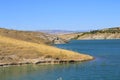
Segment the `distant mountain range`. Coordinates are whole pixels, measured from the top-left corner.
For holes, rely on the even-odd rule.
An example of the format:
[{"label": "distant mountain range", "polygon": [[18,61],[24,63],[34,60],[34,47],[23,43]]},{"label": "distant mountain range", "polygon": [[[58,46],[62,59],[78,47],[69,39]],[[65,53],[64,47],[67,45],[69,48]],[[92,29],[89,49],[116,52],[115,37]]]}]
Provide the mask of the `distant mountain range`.
[{"label": "distant mountain range", "polygon": [[79,32],[81,31],[74,31],[62,30],[39,30],[39,32],[41,32],[51,34],[67,34]]}]

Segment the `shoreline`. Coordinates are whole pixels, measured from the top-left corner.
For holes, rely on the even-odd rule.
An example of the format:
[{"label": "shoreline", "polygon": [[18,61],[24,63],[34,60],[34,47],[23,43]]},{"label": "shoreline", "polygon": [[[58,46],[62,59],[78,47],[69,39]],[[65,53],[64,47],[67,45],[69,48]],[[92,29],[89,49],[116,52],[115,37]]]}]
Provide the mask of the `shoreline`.
[{"label": "shoreline", "polygon": [[68,63],[88,61],[93,59],[93,57],[89,55],[76,52],[68,50],[62,49],[56,47],[50,46],[46,44],[42,44],[42,43],[40,44],[26,41],[22,40],[19,40],[7,37],[1,36],[0,35],[1,40],[0,38],[1,45],[0,46],[1,46],[1,50],[0,55],[1,53],[0,60],[0,66],[14,65],[31,64],[38,64],[42,63],[47,64],[53,64]]},{"label": "shoreline", "polygon": [[19,66],[29,64],[36,64],[34,65],[41,64],[68,64],[73,63],[84,62],[94,60],[95,58],[91,56],[91,58],[87,59],[71,59],[67,60],[69,59],[59,60],[41,60],[37,61],[31,60],[30,59],[25,62],[26,61],[16,62],[4,63],[0,63],[0,67],[11,66]]},{"label": "shoreline", "polygon": [[[114,38],[112,39],[75,39],[78,40],[120,40],[120,38]],[[70,41],[71,41],[71,40],[70,39]]]}]

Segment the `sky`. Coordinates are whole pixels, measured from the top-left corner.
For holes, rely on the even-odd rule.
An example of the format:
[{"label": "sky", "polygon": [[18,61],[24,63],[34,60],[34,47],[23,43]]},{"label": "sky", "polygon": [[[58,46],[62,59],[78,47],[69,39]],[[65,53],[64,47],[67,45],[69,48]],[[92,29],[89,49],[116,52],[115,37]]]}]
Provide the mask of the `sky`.
[{"label": "sky", "polygon": [[120,0],[0,0],[0,27],[3,28],[13,29],[22,30],[65,30],[76,31],[93,30],[105,28],[116,27],[120,26]]}]

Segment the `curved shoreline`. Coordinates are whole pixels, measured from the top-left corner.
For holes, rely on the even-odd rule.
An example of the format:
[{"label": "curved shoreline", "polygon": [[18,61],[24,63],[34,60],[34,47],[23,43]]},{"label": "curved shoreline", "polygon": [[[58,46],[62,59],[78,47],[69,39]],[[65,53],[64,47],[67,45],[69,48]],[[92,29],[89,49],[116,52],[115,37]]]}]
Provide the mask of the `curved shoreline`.
[{"label": "curved shoreline", "polygon": [[89,61],[94,59],[94,57],[90,56],[89,56],[88,60],[87,58],[85,59],[64,59],[62,60],[50,59],[49,58],[44,60],[34,59],[27,59],[23,61],[17,62],[1,63],[0,62],[0,66],[6,66],[19,65],[32,64],[62,64],[66,63],[64,64],[69,63],[73,63],[82,62]]},{"label": "curved shoreline", "polygon": [[0,41],[1,45],[0,46],[1,50],[0,55],[1,53],[0,60],[0,66],[13,65],[31,64],[38,64],[43,63],[48,64],[46,63],[50,64],[51,62],[51,64],[66,63],[77,62],[81,62],[91,60],[93,59],[93,57],[89,55],[83,54],[68,50],[58,48],[44,44],[41,44],[29,42],[15,39],[7,37],[1,36],[0,37],[1,38]]}]

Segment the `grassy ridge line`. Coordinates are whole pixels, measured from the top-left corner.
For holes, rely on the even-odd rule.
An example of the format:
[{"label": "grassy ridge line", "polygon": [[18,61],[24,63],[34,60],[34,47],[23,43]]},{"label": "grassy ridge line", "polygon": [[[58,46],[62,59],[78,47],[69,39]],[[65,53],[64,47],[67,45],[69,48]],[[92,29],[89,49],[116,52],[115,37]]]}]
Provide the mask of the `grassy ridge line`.
[{"label": "grassy ridge line", "polygon": [[90,60],[94,58],[88,55],[80,54],[75,52],[62,49],[59,49],[55,47],[49,46],[44,44],[40,44],[29,42],[24,41],[10,38],[2,36],[0,36],[0,56],[1,54],[0,59],[0,63],[6,63],[13,62],[15,63],[23,60],[26,59],[33,60],[31,59],[43,58],[45,59],[46,58],[56,59],[65,60]]},{"label": "grassy ridge line", "polygon": [[[16,39],[21,40],[22,40],[30,42],[41,43],[50,43],[50,41],[45,39],[44,40],[45,34],[40,32],[24,31],[10,30],[8,29],[0,28],[0,35],[3,36],[4,36]],[[43,36],[43,38],[42,38],[39,36]]]},{"label": "grassy ridge line", "polygon": [[108,28],[100,30],[95,30],[88,32],[79,33],[67,34],[61,35],[58,37],[62,37],[60,38],[71,40],[72,39],[79,40],[83,39],[81,40],[85,40],[88,39],[86,40],[97,39],[120,39],[120,27],[116,27],[112,28]]},{"label": "grassy ridge line", "polygon": [[48,44],[51,45],[49,44],[54,44],[67,43],[65,42],[67,41],[62,39],[57,36],[45,33],[33,31],[26,31],[12,30],[1,28],[0,29],[0,35],[2,36],[6,36],[7,37],[16,39],[25,41],[30,42],[32,42],[42,44]]}]

